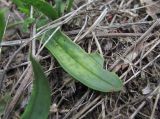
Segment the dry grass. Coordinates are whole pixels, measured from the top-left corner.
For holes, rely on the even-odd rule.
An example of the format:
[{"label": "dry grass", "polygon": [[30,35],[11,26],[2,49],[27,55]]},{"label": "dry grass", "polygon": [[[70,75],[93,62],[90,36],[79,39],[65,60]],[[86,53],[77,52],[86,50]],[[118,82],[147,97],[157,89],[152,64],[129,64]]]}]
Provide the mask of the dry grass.
[{"label": "dry grass", "polygon": [[[34,26],[37,24],[32,25],[28,33],[22,33],[20,25],[13,25],[12,27],[8,28],[5,37],[5,41],[2,43],[3,49],[0,61],[0,68],[6,70],[6,75],[2,83],[2,94],[9,92],[11,93],[13,97],[6,107],[4,118],[19,118],[19,117],[23,111],[29,97],[28,95],[31,91],[32,74],[28,60],[28,51],[30,46],[32,46],[32,53],[36,55],[40,60],[49,78],[52,91],[52,104],[49,119],[130,119],[159,119],[160,117],[160,69],[160,19],[151,18],[146,11],[146,6],[142,6],[139,0],[99,0],[91,3],[85,2],[79,2],[75,1],[74,10],[55,21],[49,23],[38,29]],[[105,58],[105,68],[111,71],[115,71],[121,78],[124,82],[124,87],[122,91],[110,93],[102,93],[91,90],[74,80],[61,68],[55,59],[51,57],[45,49],[42,51],[38,42],[34,40],[48,29],[54,28],[58,26],[62,26],[63,30],[78,44],[89,53],[97,51]],[[9,24],[12,24],[19,20],[23,20],[24,16],[8,1],[2,0],[0,4],[1,7],[6,6],[11,8]]]}]

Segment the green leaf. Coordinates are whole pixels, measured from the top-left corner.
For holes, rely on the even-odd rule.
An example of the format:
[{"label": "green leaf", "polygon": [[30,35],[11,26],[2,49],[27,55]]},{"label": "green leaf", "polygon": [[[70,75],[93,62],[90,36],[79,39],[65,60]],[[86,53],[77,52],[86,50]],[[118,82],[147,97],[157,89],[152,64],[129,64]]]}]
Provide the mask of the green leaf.
[{"label": "green leaf", "polygon": [[92,57],[97,63],[98,64],[102,67],[103,67],[104,60],[102,56],[97,52],[89,54],[91,58]]},{"label": "green leaf", "polygon": [[39,63],[31,56],[30,55],[30,59],[32,66],[34,74],[33,88],[31,96],[31,98],[21,119],[47,119],[49,112],[49,110],[51,102],[51,95],[50,91],[49,84],[45,75]]},{"label": "green leaf", "polygon": [[69,12],[70,12],[71,9],[73,5],[74,0],[67,0],[67,4],[66,11]]},{"label": "green leaf", "polygon": [[[94,55],[94,57],[89,55],[82,49],[76,44],[71,41],[69,37],[68,37],[60,31],[57,31],[54,35],[48,42],[45,47],[50,51],[52,55],[56,58],[59,63],[64,69],[67,72],[76,79],[85,85],[93,89],[104,92],[118,91],[122,89],[122,82],[119,78],[115,73],[104,70],[102,66],[102,59]],[[53,31],[51,31],[47,33],[43,43],[48,39]],[[98,61],[99,63],[96,62]]]},{"label": "green leaf", "polygon": [[55,0],[56,9],[58,12],[58,16],[60,17],[64,12],[65,7],[65,3],[63,2],[61,1],[63,0]]},{"label": "green leaf", "polygon": [[5,13],[5,9],[1,9],[0,12],[0,47],[1,45],[1,44],[5,30],[6,24]]},{"label": "green leaf", "polygon": [[16,4],[19,10],[24,13],[28,15],[30,14],[30,9],[29,5],[28,5],[22,0],[12,0],[14,4]]},{"label": "green leaf", "polygon": [[31,5],[37,9],[51,19],[54,20],[58,18],[58,13],[56,9],[54,8],[48,3],[44,1],[40,0],[23,0],[23,2],[25,2],[27,4]]},{"label": "green leaf", "polygon": [[22,25],[22,29],[23,27],[22,31],[24,32],[28,32],[29,30],[28,29],[31,24],[36,20],[33,18],[32,18],[29,17],[25,19]]},{"label": "green leaf", "polygon": [[48,20],[44,17],[42,16],[41,18],[37,19],[36,20],[36,27],[38,28],[42,27],[42,26],[47,24],[48,22]]}]

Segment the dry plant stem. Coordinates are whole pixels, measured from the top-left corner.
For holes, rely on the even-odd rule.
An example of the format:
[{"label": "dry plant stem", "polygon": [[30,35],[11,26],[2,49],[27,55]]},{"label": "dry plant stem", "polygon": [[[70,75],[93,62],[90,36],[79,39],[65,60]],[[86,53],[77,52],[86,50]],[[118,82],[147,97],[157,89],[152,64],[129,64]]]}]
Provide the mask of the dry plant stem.
[{"label": "dry plant stem", "polygon": [[[0,78],[0,93],[2,88],[2,83],[5,76],[5,70],[0,70],[1,75]],[[8,15],[7,20],[5,26],[4,32],[3,35],[5,34],[8,22],[9,22],[10,15]],[[3,46],[0,46],[0,59],[1,57],[1,47]]]},{"label": "dry plant stem", "polygon": [[[98,37],[104,37],[102,38],[107,37],[138,37],[143,35],[143,33],[109,33],[101,32],[97,32],[96,35]],[[3,46],[10,46],[21,45],[26,42],[28,42],[26,41],[30,39],[29,38],[27,39],[20,40],[8,41],[3,41],[1,45],[1,46],[5,47]],[[72,30],[74,31],[69,31],[65,33],[70,36],[70,37],[74,39],[76,37],[72,35],[74,35],[78,34],[79,30]],[[85,37],[88,38],[92,38],[93,36],[89,34]]]},{"label": "dry plant stem", "polygon": [[88,50],[89,55],[90,54],[92,49],[93,39],[93,37],[90,41],[89,39]]},{"label": "dry plant stem", "polygon": [[20,45],[26,42],[28,39],[23,39],[21,40],[6,41],[2,41],[1,45],[2,47],[11,46]]},{"label": "dry plant stem", "polygon": [[[33,57],[36,53],[36,41],[34,40],[32,40],[32,48],[31,46],[32,52]],[[33,24],[31,30],[32,30],[31,37],[35,37],[34,36],[36,33],[36,24]],[[34,12],[33,6],[31,6],[30,11],[30,17],[32,20],[33,16],[33,12]]]},{"label": "dry plant stem", "polygon": [[109,23],[109,27],[112,26],[117,16],[118,15],[114,15],[112,20],[110,24]]},{"label": "dry plant stem", "polygon": [[4,72],[2,78],[0,80],[0,91],[2,87],[2,83],[4,79],[5,74],[9,66],[14,58],[22,48],[26,46],[27,44],[31,42],[32,39],[30,39],[30,40],[26,42],[18,49],[17,50],[11,57],[5,67],[3,71]]},{"label": "dry plant stem", "polygon": [[105,102],[103,100],[102,105],[102,119],[105,119],[106,116],[105,111],[106,111],[105,108]]},{"label": "dry plant stem", "polygon": [[[52,96],[56,94],[58,92],[62,90],[66,85],[67,84],[71,82],[73,80],[71,79],[70,79],[64,83],[61,87],[56,90],[51,94]],[[46,73],[49,71],[45,72]],[[59,67],[58,66],[58,68],[59,68]]]},{"label": "dry plant stem", "polygon": [[[148,115],[141,112],[138,112],[139,115],[143,116],[143,118],[148,119],[151,117],[149,116]],[[134,110],[138,109],[134,107],[133,107]]]},{"label": "dry plant stem", "polygon": [[[67,23],[68,21],[66,20],[70,19],[70,20],[75,16],[74,15],[79,14],[78,13],[80,10],[94,2],[96,1],[93,1],[87,4],[85,4],[77,9],[78,10],[75,10],[59,18],[51,22],[46,25],[42,26],[43,27],[38,28],[38,32],[39,30],[48,29],[52,29],[52,27],[56,27],[57,24],[62,24],[60,25]],[[71,14],[75,14],[73,15]]]},{"label": "dry plant stem", "polygon": [[[49,37],[42,46],[38,51],[36,55],[38,58],[38,56],[45,46],[51,39],[56,32],[61,28],[59,27],[58,26],[55,30]],[[42,38],[42,40],[43,40],[43,39]]]},{"label": "dry plant stem", "polygon": [[23,80],[29,69],[29,64],[25,70],[16,83],[13,87],[11,91],[11,95],[13,93],[21,81]]},{"label": "dry plant stem", "polygon": [[78,118],[79,119],[83,119],[86,115],[92,111],[104,101],[102,98],[100,101],[91,108],[85,113],[83,115]]},{"label": "dry plant stem", "polygon": [[[13,98],[9,103],[6,108],[5,110],[4,117],[1,119],[8,119],[11,113],[15,107],[15,106],[17,103],[22,93],[26,88],[26,86],[29,82],[31,78],[32,74],[31,66],[29,63],[28,67],[27,67],[18,81],[20,82],[22,79],[22,81],[19,87],[16,91],[16,92]],[[14,90],[13,89],[17,88],[15,87],[13,87],[12,91],[13,93]],[[16,86],[19,84],[17,82]]]},{"label": "dry plant stem", "polygon": [[87,25],[88,17],[87,15],[85,18],[85,20],[84,25],[82,27],[75,38],[74,41],[75,42],[79,39],[80,35],[84,32],[83,31]]},{"label": "dry plant stem", "polygon": [[[97,32],[96,35],[96,37],[100,38],[113,37],[113,38],[118,37],[138,37],[142,35],[142,33],[113,33],[101,32]],[[87,34],[85,38],[91,38],[94,36],[90,34],[88,34],[88,36]]]},{"label": "dry plant stem", "polygon": [[135,0],[128,0],[127,4],[126,2],[126,7],[127,7]]},{"label": "dry plant stem", "polygon": [[158,3],[160,1],[157,1],[148,5],[143,6],[131,9],[128,10],[132,11],[137,10],[151,6],[152,6]]},{"label": "dry plant stem", "polygon": [[[16,93],[12,100],[7,107],[5,113],[4,118],[5,119],[7,119],[5,117],[8,117],[14,108],[14,107],[16,104],[19,98],[27,85],[30,81],[28,80],[31,78],[32,72],[31,65],[29,64],[25,71],[23,73],[21,77],[18,81],[19,81],[16,85],[17,87],[18,84],[22,79],[24,77],[23,81],[21,83],[19,88],[18,88]],[[48,42],[55,33],[60,27],[58,27],[47,40],[44,44],[45,44]],[[39,54],[43,49],[44,47],[44,45],[38,50],[38,51],[36,55],[37,59]],[[25,73],[26,75],[24,78]],[[16,88],[15,86],[14,88]]]},{"label": "dry plant stem", "polygon": [[115,103],[114,109],[115,111],[118,106],[118,100],[119,102],[121,95],[122,97],[122,90],[118,95],[118,97]]},{"label": "dry plant stem", "polygon": [[[143,56],[139,59],[137,60],[139,61],[137,61],[132,65],[135,66],[143,59],[152,51],[153,51],[154,48],[160,44],[160,39],[155,39],[155,41],[154,39],[155,43]],[[125,77],[130,71],[131,69],[130,68],[120,76],[121,79]]]},{"label": "dry plant stem", "polygon": [[[28,70],[27,68],[29,67],[26,68],[26,69],[20,77],[14,86],[11,91],[11,95],[15,90],[15,89],[22,80],[26,74]],[[10,68],[9,70],[12,69],[22,66],[27,65],[29,65],[30,62],[29,61],[24,63],[23,63],[20,65]],[[47,56],[40,59],[42,60],[46,59],[50,57],[50,55]]]},{"label": "dry plant stem", "polygon": [[119,110],[120,110],[127,106],[137,102],[137,101],[142,100],[147,98],[145,97],[141,98],[143,97],[139,98],[135,100],[131,101],[133,102],[128,102],[120,107],[117,108],[111,112],[106,115],[106,119],[110,118],[108,117],[111,116],[116,112]]},{"label": "dry plant stem", "polygon": [[43,33],[41,32],[38,33],[33,37],[29,39],[27,40],[29,41],[27,41],[17,49],[17,51],[13,54],[8,62],[5,67],[4,70],[7,70],[14,57],[17,55],[20,50],[22,50],[22,48],[23,48],[33,40],[35,39]]},{"label": "dry plant stem", "polygon": [[135,22],[131,23],[117,24],[111,24],[108,26],[97,26],[97,29],[101,29],[99,30],[104,29],[117,28],[126,27],[127,26],[138,25],[147,24],[151,24],[155,22],[156,21],[144,21],[142,22]]},{"label": "dry plant stem", "polygon": [[81,111],[71,118],[72,119],[77,119],[85,112],[91,107],[97,103],[97,101],[102,97],[100,96],[99,96],[95,98],[90,104],[85,106]]},{"label": "dry plant stem", "polygon": [[[158,19],[145,33],[134,43],[136,44],[132,44],[134,45],[130,46],[128,50],[126,50],[126,51],[123,55],[124,58],[130,51],[132,51],[135,46],[136,45],[143,41],[143,40],[146,36],[150,34],[153,29],[153,27],[154,29],[156,25],[157,27],[158,23],[159,25],[160,19]],[[122,59],[118,59],[110,68],[110,70],[113,70],[121,60]]]},{"label": "dry plant stem", "polygon": [[0,81],[0,91],[2,87],[2,83],[4,79],[4,77],[8,68],[12,61],[19,52],[28,44],[33,40],[39,36],[43,33],[44,33],[47,31],[43,32],[41,31],[39,32],[32,37],[33,38],[28,39],[28,41],[27,41],[20,46],[11,57],[4,68],[2,77],[0,77],[1,78]]},{"label": "dry plant stem", "polygon": [[52,72],[50,71],[54,69],[53,66],[54,68],[54,64],[52,60],[52,58],[50,62],[51,62],[49,69],[46,71],[45,72],[46,76],[50,76],[48,75]]},{"label": "dry plant stem", "polygon": [[[12,66],[7,69],[7,71],[15,69],[21,67],[28,65],[30,62],[28,61],[17,65]],[[40,60],[44,60],[50,58],[52,56],[48,55],[47,56],[40,58]]]},{"label": "dry plant stem", "polygon": [[13,11],[17,17],[18,17],[20,21],[24,21],[23,17],[21,16],[17,10],[13,10]]},{"label": "dry plant stem", "polygon": [[[70,13],[69,13],[67,15],[64,15],[68,17],[65,17],[65,19],[64,20],[57,23],[54,23],[54,21],[53,22],[54,24],[53,25],[50,24],[48,27],[48,23],[46,28],[46,24],[45,27],[42,27],[43,29],[41,31],[46,31],[46,30],[53,29],[53,28],[56,28],[57,26],[60,26],[69,22],[70,20],[73,19],[73,18],[76,14],[78,14],[78,12],[83,8],[91,4],[91,3],[96,2],[97,0],[92,0],[90,3],[87,3],[83,5],[80,7],[78,9]],[[59,19],[55,20],[56,22],[57,20],[61,19],[60,17]],[[63,18],[63,17],[62,17]]]},{"label": "dry plant stem", "polygon": [[8,2],[4,0],[1,0],[0,2],[1,2],[8,7],[10,6],[11,2]]},{"label": "dry plant stem", "polygon": [[[140,111],[146,103],[146,101],[143,101],[140,105],[130,117],[129,119],[134,119],[134,118]],[[151,93],[150,94],[147,98],[150,99],[152,99],[153,95],[158,91],[159,91],[159,86]]]},{"label": "dry plant stem", "polygon": [[30,78],[32,74],[31,68],[29,64],[26,70],[27,70],[27,71],[26,75],[22,81],[21,84],[16,92],[15,96],[13,98],[9,104],[7,106],[5,110],[4,115],[2,119],[8,119],[11,114],[12,110],[16,107],[15,106],[17,103],[21,95],[25,88],[27,83],[28,83],[31,78]]},{"label": "dry plant stem", "polygon": [[121,2],[119,6],[119,9],[123,8],[123,5],[125,1],[123,0],[121,0]]},{"label": "dry plant stem", "polygon": [[153,108],[150,119],[154,119],[154,116],[155,112],[158,102],[158,101],[160,97],[160,85],[157,87],[159,87],[157,96],[156,97],[156,98]]},{"label": "dry plant stem", "polygon": [[103,57],[103,54],[101,46],[96,36],[95,32],[92,32],[93,36],[95,40],[96,44],[101,56]]},{"label": "dry plant stem", "polygon": [[62,23],[62,21],[64,21],[67,17],[71,17],[69,16],[74,12],[71,12],[67,14],[53,21],[52,21],[49,23],[37,29],[37,31],[41,31],[47,28],[48,29],[51,27],[48,27],[52,25],[53,27],[53,25]]},{"label": "dry plant stem", "polygon": [[77,109],[78,106],[81,105],[81,104],[84,100],[89,94],[90,91],[88,89],[87,92],[83,95],[81,99],[79,100],[78,101],[73,107],[65,116],[63,119],[67,119],[75,109]]},{"label": "dry plant stem", "polygon": [[140,113],[139,112],[143,107],[146,103],[146,101],[143,101],[140,105],[130,117],[129,119],[134,119],[134,117],[138,114],[136,113]]},{"label": "dry plant stem", "polygon": [[[118,99],[115,99],[114,94],[113,94],[113,97],[112,96],[111,97],[109,96],[107,100],[105,100],[106,101],[106,105],[102,105],[102,107],[98,106],[96,104],[99,103],[101,101],[101,99],[98,100],[94,105],[87,109],[87,108],[85,112],[82,113],[78,118],[82,118],[85,117],[85,115],[87,115],[86,119],[90,115],[89,112],[92,114],[98,112],[96,116],[98,115],[100,119],[102,119],[102,117],[106,119],[111,117],[108,117],[108,115],[111,115],[113,118],[121,118],[125,116],[126,113],[125,114],[123,113],[123,109],[130,109],[130,106],[133,105],[137,104],[137,102],[143,102],[145,100],[144,96],[140,94],[141,96],[138,97],[138,98],[134,98],[129,97],[129,99],[125,99],[127,97],[123,95],[128,94],[128,91],[127,92],[122,92],[122,95],[119,96],[119,100],[116,102],[116,104],[113,103],[114,101]],[[122,40],[126,40],[124,42],[120,40],[120,41],[117,42],[120,43],[125,43],[128,42],[127,40],[129,40],[129,43],[130,43],[130,40],[134,40],[135,38],[137,38],[135,41],[137,42],[139,36],[143,36],[144,34],[143,33],[107,33],[107,32],[105,32],[105,29],[99,29],[100,28],[102,27],[96,26],[96,28],[92,31],[91,32],[95,32],[97,39],[98,42],[101,42],[101,38],[108,37],[126,37],[126,38],[121,38]],[[53,117],[52,116],[50,118],[63,118],[63,116],[66,117],[66,115],[69,113],[69,116],[67,118],[74,117],[75,114],[77,111],[82,111],[84,108],[86,106],[91,103],[92,101],[85,102],[88,99],[89,94],[84,98],[84,100],[80,101],[80,103],[76,106],[75,102],[79,102],[79,100],[78,99],[75,99],[73,100],[74,102],[71,101],[70,103],[74,106],[68,109],[66,109],[66,111],[62,112],[62,115],[60,114],[61,113],[61,107],[59,107],[57,112],[53,114]],[[132,43],[134,45],[133,48],[128,52],[128,54],[132,53],[132,51],[135,48],[136,48],[135,45],[139,44],[139,43],[147,43],[151,45],[146,46],[144,46],[144,53],[141,53],[141,56],[140,56],[142,58],[138,59],[137,58],[134,61],[137,60],[134,64],[130,63],[131,66],[133,66],[133,69],[139,70],[138,71],[144,68],[143,67],[135,65],[136,64],[136,62],[140,62],[143,61],[143,57],[149,57],[148,54],[152,53],[152,51],[155,49],[155,47],[159,45],[159,43],[156,43],[159,42],[159,40],[153,40],[152,37],[149,37],[151,40],[155,41],[155,43],[152,44],[150,43],[150,40],[146,40],[149,35],[152,34],[151,32],[143,38],[143,40],[140,42],[139,43],[135,44],[135,42]],[[43,29],[39,30],[42,31],[42,33],[52,28],[57,28],[55,26],[59,26],[64,23],[65,20],[67,17],[74,18],[77,17],[77,15],[86,15],[86,13],[80,14],[85,11],[86,8],[83,10],[82,9],[76,13],[74,16],[70,17],[72,13],[75,12],[74,11],[69,14],[68,14],[68,16],[61,18],[61,20],[59,19],[59,21],[58,20],[57,21],[56,20],[46,25],[47,27],[43,27],[46,28],[46,30],[43,31]],[[72,31],[70,31],[66,33],[70,33],[68,35],[71,36],[71,38],[75,38],[76,35],[82,35],[86,30],[84,30],[84,29],[87,29],[85,25],[85,21],[84,24],[81,29],[77,30],[73,30],[73,33],[71,33]],[[131,2],[130,3],[127,1],[130,5],[128,5],[128,7],[126,7],[126,4],[124,3],[124,0],[121,0],[119,3],[120,3],[120,6],[119,7],[123,8],[124,11],[126,8],[133,8]],[[142,26],[140,26],[140,29],[138,29],[138,31],[134,30],[135,32],[139,32],[139,30],[141,30],[141,32],[147,31],[149,27],[144,24],[142,24]],[[136,107],[136,109],[134,109],[133,113],[136,115],[138,113],[138,115],[142,113],[140,112],[141,110],[136,112],[136,110],[138,108],[138,109],[140,108],[143,109],[144,106],[141,104],[137,106],[137,105],[135,106]],[[109,26],[106,31],[109,30],[109,31],[114,31],[114,28],[117,28],[120,25],[116,24],[111,25],[110,29]],[[86,35],[85,38],[92,38],[93,41],[93,34],[90,33]],[[29,81],[25,84],[25,88],[23,89],[23,91],[27,88],[28,88],[29,83],[30,84],[31,80],[29,79]],[[117,23],[117,20],[123,18],[123,16],[122,17],[119,15],[114,22]],[[112,7],[112,5],[109,6],[109,13],[110,13],[110,9],[115,9]],[[159,37],[159,35],[158,34],[152,35],[154,39],[154,37]],[[91,46],[92,43],[88,47],[90,46],[90,51],[92,51],[92,47],[93,47],[94,50],[94,46]],[[24,80],[21,80],[19,82],[20,85],[24,82]],[[42,45],[39,45],[42,46],[41,48],[36,47],[37,48],[36,50],[37,51],[37,49],[43,49],[43,46]],[[140,15],[137,19],[134,19],[134,20],[139,20],[139,18],[142,19]],[[121,117],[117,117],[118,115],[118,112],[121,114]],[[114,0],[112,0],[114,3],[113,3],[115,5],[117,1]],[[125,56],[125,57],[122,56],[124,59],[126,59],[128,55]],[[24,74],[24,77],[25,77],[28,71],[28,70],[26,70],[26,74]],[[109,108],[111,107],[111,110],[104,107],[107,106]],[[128,73],[125,74],[123,74],[124,76],[128,76]],[[129,71],[128,72],[131,72],[131,69],[130,68],[128,68]],[[139,92],[133,93],[131,92],[135,96],[134,94],[140,93]],[[103,42],[103,43],[106,42],[108,40],[108,38],[106,38],[106,41]],[[121,44],[115,45],[119,47]],[[61,87],[58,89],[60,93]],[[103,7],[107,5],[105,5],[106,3],[103,4]],[[22,91],[20,95],[23,95],[23,92]],[[123,104],[120,104],[122,99]],[[99,6],[99,3],[98,6],[95,7],[98,7],[98,8],[102,6]],[[85,42],[81,40],[82,44]],[[17,90],[14,90],[14,92],[16,93]],[[104,23],[107,23],[107,21],[104,21]],[[96,96],[94,94],[95,98],[98,97]],[[137,72],[133,74],[136,75]],[[96,109],[92,110],[93,108],[96,108]],[[97,13],[93,13],[97,15]],[[123,27],[123,23],[122,26],[119,27]],[[129,29],[133,29],[133,28],[129,28]],[[104,32],[100,32],[104,30]],[[155,58],[151,56],[151,58]],[[57,93],[53,95],[57,95]],[[117,98],[117,94],[115,94]],[[93,98],[90,99],[95,100]],[[49,70],[50,72],[52,69]],[[133,0],[130,0],[130,1],[133,1]],[[93,5],[94,6],[98,4]],[[122,18],[119,18],[119,16]],[[87,24],[87,21],[86,21],[86,24]],[[126,26],[127,26],[127,23],[126,23]],[[147,29],[147,30],[144,30],[144,29]],[[130,37],[130,38],[127,38],[127,37]],[[11,43],[11,42],[8,42],[8,43]],[[85,45],[85,48],[87,49]],[[127,50],[130,48],[127,48]],[[122,61],[123,59],[120,59]],[[59,84],[57,84],[57,87]],[[72,109],[69,111],[69,109]],[[90,112],[90,109],[91,109],[91,112]],[[122,113],[121,113],[121,110],[122,110]],[[102,12],[102,11],[97,12]],[[115,25],[116,27],[113,26]],[[91,41],[90,39],[89,42]],[[133,76],[131,75],[130,77]],[[136,112],[135,114],[134,111]],[[130,19],[132,21],[132,19]],[[133,25],[135,24],[133,23]],[[136,26],[137,28],[138,26]],[[98,31],[98,29],[100,30]],[[74,32],[74,31],[76,31],[76,32]],[[132,37],[134,38],[132,39]],[[155,51],[157,51],[157,49]],[[117,52],[114,50],[115,52]],[[143,64],[142,66],[144,66]],[[53,67],[54,69],[55,67]],[[18,87],[17,85],[16,87]],[[63,89],[64,91],[65,89]],[[134,92],[135,90],[133,90]],[[147,97],[146,95],[145,97]],[[141,100],[143,98],[143,100]],[[157,102],[155,101],[155,103]],[[110,105],[108,105],[110,103]],[[66,108],[68,108],[67,106]],[[104,110],[102,108],[104,108]],[[11,111],[13,111],[13,109]],[[114,110],[112,111],[112,109]],[[146,24],[149,25],[149,24]],[[52,26],[52,27],[49,27]],[[84,26],[84,29],[83,29]],[[148,62],[145,62],[148,63]],[[50,67],[51,68],[52,66]],[[10,67],[7,70],[8,70]],[[125,72],[122,72],[125,73]],[[56,90],[56,89],[53,89]],[[77,94],[76,94],[77,97]],[[128,20],[127,21],[128,22]],[[149,41],[149,43],[148,42]],[[119,63],[118,64],[119,65]],[[109,99],[109,101],[108,100]],[[105,113],[106,112],[106,114]]]},{"label": "dry plant stem", "polygon": [[89,33],[95,29],[98,24],[99,26],[99,23],[103,20],[106,15],[108,11],[108,8],[105,8],[101,14],[93,24],[87,31],[83,34],[82,35],[79,39],[76,40],[79,41],[82,39]]},{"label": "dry plant stem", "polygon": [[[135,77],[141,73],[141,71],[137,71],[139,72],[136,72],[133,76],[123,83],[123,85],[125,85],[130,81],[135,78]],[[160,57],[160,54],[156,57],[150,62],[141,69],[142,70],[144,70],[149,66],[156,60]]]},{"label": "dry plant stem", "polygon": [[[146,98],[151,99],[153,95],[155,95],[158,89],[158,86],[156,89],[147,96],[143,96],[136,99],[130,102],[128,102],[122,106],[117,108],[111,112],[107,115],[106,114],[106,119],[110,118],[108,117],[112,115],[117,111],[124,108],[125,107],[129,105],[134,105],[132,104],[139,102],[137,101],[141,101],[148,99]],[[145,102],[146,101],[144,101],[144,102]]]}]

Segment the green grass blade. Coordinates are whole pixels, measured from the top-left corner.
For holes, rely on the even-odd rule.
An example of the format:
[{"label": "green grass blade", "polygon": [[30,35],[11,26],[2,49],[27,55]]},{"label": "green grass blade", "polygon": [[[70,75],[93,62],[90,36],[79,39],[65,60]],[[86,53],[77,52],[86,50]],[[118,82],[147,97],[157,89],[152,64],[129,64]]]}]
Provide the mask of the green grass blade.
[{"label": "green grass blade", "polygon": [[70,12],[71,9],[73,5],[74,0],[67,0],[67,4],[66,11],[69,12]]},{"label": "green grass blade", "polygon": [[23,0],[25,3],[31,5],[37,9],[51,19],[54,20],[58,18],[58,13],[56,9],[54,8],[48,3],[44,1],[40,0]]},{"label": "green grass blade", "polygon": [[[51,53],[57,59],[60,64],[64,69],[67,72],[76,79],[78,80],[85,85],[93,89],[104,92],[118,91],[122,89],[122,82],[119,78],[115,73],[104,70],[102,66],[102,60],[96,56],[96,58],[94,58],[88,54],[76,44],[71,41],[69,37],[68,37],[60,31],[57,31],[52,38],[46,45],[46,47]],[[45,40],[44,38],[44,42],[45,42],[53,31],[49,31],[51,32],[47,34]],[[98,64],[97,61],[101,63]]]},{"label": "green grass blade", "polygon": [[6,24],[5,14],[5,10],[3,9],[1,10],[0,11],[0,46],[1,48],[1,44],[5,30]]},{"label": "green grass blade", "polygon": [[49,112],[49,110],[51,102],[51,95],[50,91],[49,84],[45,75],[39,63],[31,56],[30,55],[30,59],[32,66],[34,74],[33,88],[31,96],[31,98],[21,119],[47,119]]}]

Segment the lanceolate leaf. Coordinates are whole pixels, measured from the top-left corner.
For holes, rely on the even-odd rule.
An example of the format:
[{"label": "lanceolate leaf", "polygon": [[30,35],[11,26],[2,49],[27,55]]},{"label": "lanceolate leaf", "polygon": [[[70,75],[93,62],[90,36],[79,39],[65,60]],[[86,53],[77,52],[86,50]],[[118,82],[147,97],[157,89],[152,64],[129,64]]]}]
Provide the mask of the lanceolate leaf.
[{"label": "lanceolate leaf", "polygon": [[[103,62],[102,58],[96,56],[99,56],[97,55],[92,55],[92,56],[88,54],[82,49],[77,45],[70,40],[67,36],[60,31],[59,31],[54,34],[54,35],[46,45],[46,47],[57,60],[60,64],[65,70],[67,72],[76,79],[78,80],[85,85],[93,89],[104,92],[118,91],[121,90],[122,86],[122,82],[115,73],[104,70],[102,66],[102,62]],[[46,41],[53,31],[52,32],[50,31],[46,36],[46,37],[43,42],[45,42]]]},{"label": "lanceolate leaf", "polygon": [[33,88],[31,96],[31,98],[21,119],[47,119],[49,113],[49,109],[51,102],[51,98],[49,84],[45,75],[39,63],[31,56],[30,57],[30,61],[31,61],[34,74]]},{"label": "lanceolate leaf", "polygon": [[5,10],[3,9],[1,10],[0,11],[0,48],[1,46],[2,39],[5,31],[6,22],[5,17],[4,13],[5,15]]},{"label": "lanceolate leaf", "polygon": [[48,3],[44,1],[40,0],[23,0],[24,2],[30,5],[31,5],[37,9],[51,19],[54,20],[58,18],[58,13],[56,9],[54,8]]}]

